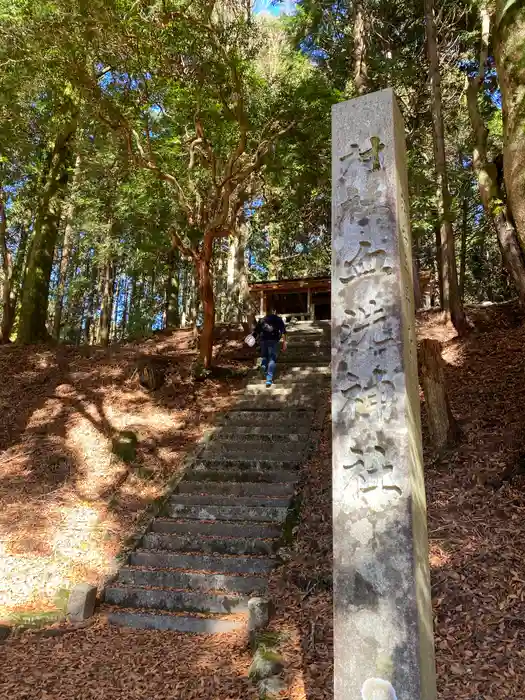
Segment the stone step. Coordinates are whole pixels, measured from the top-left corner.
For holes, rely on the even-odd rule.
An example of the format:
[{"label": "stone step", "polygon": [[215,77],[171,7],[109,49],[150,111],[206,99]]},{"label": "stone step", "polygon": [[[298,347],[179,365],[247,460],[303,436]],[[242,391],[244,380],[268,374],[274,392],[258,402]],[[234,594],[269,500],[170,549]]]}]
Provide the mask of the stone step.
[{"label": "stone step", "polygon": [[170,498],[170,505],[203,505],[226,506],[257,506],[287,508],[289,504],[289,498],[268,497],[263,495],[252,495],[242,496],[223,494],[188,494],[178,493]]},{"label": "stone step", "polygon": [[243,425],[227,424],[214,430],[213,437],[220,437],[223,435],[236,435],[240,438],[244,436],[250,438],[258,436],[264,437],[273,436],[277,438],[289,435],[300,435],[302,440],[310,431],[311,425],[311,421],[302,425],[273,425],[269,426],[263,425]]},{"label": "stone step", "polygon": [[284,365],[292,365],[310,369],[317,367],[329,368],[331,363],[331,356],[327,355],[324,357],[314,358],[310,356],[297,356],[289,355],[284,353],[279,356],[277,367]]},{"label": "stone step", "polygon": [[108,612],[106,616],[109,623],[113,625],[138,629],[181,632],[199,634],[215,634],[226,633],[243,628],[246,623],[241,619],[225,619],[219,616],[211,616],[201,617],[186,615],[161,614],[121,610]]},{"label": "stone step", "polygon": [[231,441],[211,440],[201,455],[201,459],[243,459],[247,460],[252,459],[256,460],[261,459],[269,460],[274,459],[294,459],[299,462],[303,457],[306,441],[299,442],[287,441],[281,441],[281,443],[267,442],[259,440],[243,441],[236,442]]},{"label": "stone step", "polygon": [[170,517],[179,518],[185,518],[195,520],[215,520],[269,522],[284,522],[287,515],[287,508],[283,507],[259,506],[237,506],[189,505],[170,503],[168,510]]},{"label": "stone step", "polygon": [[211,522],[189,521],[178,521],[171,519],[156,518],[152,524],[150,532],[155,533],[208,536],[231,537],[266,538],[272,538],[279,537],[281,533],[281,528],[276,525],[255,524],[247,522],[229,522],[219,521]]},{"label": "stone step", "polygon": [[243,556],[214,556],[194,554],[180,554],[166,551],[136,550],[130,554],[130,565],[134,566],[190,570],[196,572],[226,573],[231,574],[262,575],[269,573],[276,565],[276,560],[269,557]]},{"label": "stone step", "polygon": [[183,589],[155,588],[146,588],[135,586],[122,586],[109,586],[105,592],[105,603],[111,605],[117,605],[129,608],[142,608],[171,611],[217,613],[227,614],[239,612],[244,613],[248,611],[248,597],[237,594],[216,593]]},{"label": "stone step", "polygon": [[186,473],[184,482],[197,482],[233,484],[243,483],[278,484],[295,484],[298,479],[298,475],[297,471],[288,469],[282,469],[259,471],[248,469],[242,470],[236,470],[210,469],[206,471],[190,471]]},{"label": "stone step", "polygon": [[291,379],[308,379],[310,378],[315,379],[319,378],[320,379],[325,378],[329,381],[331,374],[331,368],[322,366],[314,366],[310,368],[307,368],[302,365],[295,366],[290,364],[282,368],[277,367],[277,377]]},{"label": "stone step", "polygon": [[254,471],[279,470],[287,470],[298,465],[300,461],[294,456],[285,456],[281,459],[274,458],[262,459],[258,459],[254,458],[248,459],[241,456],[234,456],[230,457],[215,457],[212,459],[200,459],[193,464],[193,471],[201,473],[208,471],[226,471],[230,470],[235,471],[243,470]]},{"label": "stone step", "polygon": [[145,587],[150,586],[166,588],[187,589],[206,591],[213,591],[224,590],[229,592],[247,594],[264,592],[267,588],[267,579],[262,577],[218,574],[207,574],[159,569],[148,569],[137,567],[125,567],[120,570],[118,580],[120,584]]},{"label": "stone step", "polygon": [[271,390],[272,396],[281,396],[285,397],[299,395],[303,397],[314,397],[329,389],[329,384],[324,381],[314,385],[298,381],[290,383],[285,383],[277,378],[274,382],[271,388],[267,387],[265,381],[261,378],[260,382],[247,385],[237,393],[240,396],[267,396]]},{"label": "stone step", "polygon": [[268,388],[266,395],[250,397],[240,398],[237,404],[238,410],[253,410],[270,409],[277,410],[292,407],[307,406],[311,407],[317,405],[319,399],[323,394],[319,392],[309,395],[302,395],[280,396],[272,393],[272,388]]},{"label": "stone step", "polygon": [[275,551],[277,539],[270,540],[242,537],[218,537],[187,535],[177,535],[158,533],[148,533],[142,539],[141,548],[146,549],[187,552],[201,552],[208,554],[253,555],[270,555]]},{"label": "stone step", "polygon": [[279,368],[280,363],[284,362],[288,364],[293,363],[294,360],[298,360],[298,364],[309,363],[313,366],[317,366],[321,361],[328,365],[331,360],[331,349],[311,349],[307,346],[288,349],[287,352],[279,354],[277,360],[277,368]]},{"label": "stone step", "polygon": [[243,428],[243,432],[239,432],[241,428],[237,426],[226,429],[226,428],[216,430],[212,436],[212,442],[219,442],[223,444],[230,442],[241,443],[248,443],[257,442],[282,444],[291,443],[301,443],[308,439],[308,432],[293,432],[289,429],[285,428],[273,428],[269,429],[261,427],[255,427],[247,430]]},{"label": "stone step", "polygon": [[320,332],[318,334],[294,332],[289,334],[287,341],[288,348],[301,347],[324,348],[331,348],[331,339]]},{"label": "stone step", "polygon": [[241,482],[237,483],[229,481],[223,482],[207,482],[181,481],[177,488],[177,493],[200,494],[223,494],[229,496],[264,496],[280,498],[290,498],[294,491],[294,484],[286,483],[265,483],[261,482],[247,483]]},{"label": "stone step", "polygon": [[224,418],[219,425],[226,427],[236,426],[247,427],[263,427],[268,430],[271,426],[287,427],[300,426],[306,430],[310,429],[313,418],[313,410],[309,410],[291,411],[287,410],[275,411],[264,411],[256,408],[252,410],[232,410],[224,416]]},{"label": "stone step", "polygon": [[[326,390],[330,388],[330,377],[314,378],[304,378],[299,375],[289,377],[277,375],[273,379],[273,389],[286,389],[289,391],[305,391],[313,393]],[[254,377],[243,388],[238,391],[238,395],[242,397],[242,392],[249,394],[254,392],[259,393],[267,393],[266,380],[265,376],[260,373]]]}]

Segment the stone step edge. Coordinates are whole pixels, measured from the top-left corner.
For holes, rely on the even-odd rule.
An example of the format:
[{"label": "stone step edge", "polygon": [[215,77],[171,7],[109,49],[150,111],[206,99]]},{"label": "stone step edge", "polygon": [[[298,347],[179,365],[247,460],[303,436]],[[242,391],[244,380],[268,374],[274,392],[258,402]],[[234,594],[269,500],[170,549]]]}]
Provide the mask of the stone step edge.
[{"label": "stone step edge", "polygon": [[[150,549],[138,548],[133,551],[133,554],[153,554],[177,556],[195,556],[197,559],[205,556],[222,559],[239,559],[239,558],[256,561],[261,560],[269,560],[277,562],[279,561],[277,557],[271,555],[233,554],[204,554],[201,552],[187,552],[181,553],[160,549]],[[210,571],[206,569],[190,569],[186,567],[174,569],[171,567],[172,570],[192,572],[203,571]],[[218,572],[210,572],[214,574]]]},{"label": "stone step edge", "polygon": [[226,592],[220,589],[210,589],[205,591],[201,591],[186,587],[169,587],[149,585],[147,586],[136,584],[127,584],[117,582],[108,587],[108,590],[128,590],[151,591],[161,591],[173,593],[178,593],[201,594],[213,596],[219,596],[233,598],[241,600],[245,600],[249,598],[249,594],[242,594]]},{"label": "stone step edge", "polygon": [[197,616],[189,613],[176,615],[168,611],[148,612],[146,613],[131,609],[118,608],[113,611],[104,614],[109,625],[127,627],[131,629],[140,629],[162,631],[169,631],[181,634],[207,635],[226,634],[242,629],[246,626],[246,616],[236,612],[236,617],[210,614],[206,616]]},{"label": "stone step edge", "polygon": [[[119,571],[127,570],[126,571],[150,572],[185,573],[189,574],[200,573],[190,569],[180,569],[169,567],[153,567],[129,564],[121,567]],[[225,572],[219,573],[211,571],[211,575],[219,575],[224,577],[239,578],[237,579],[248,578],[266,578],[261,574],[254,574],[239,572]],[[210,572],[205,572],[209,574]]]},{"label": "stone step edge", "polygon": [[177,618],[189,618],[205,620],[211,619],[218,620],[229,620],[236,617],[243,618],[247,617],[246,613],[236,612],[231,614],[225,613],[219,613],[192,611],[180,611],[152,609],[148,612],[140,610],[136,608],[121,607],[117,605],[105,604],[100,608],[100,614],[105,615],[112,613],[123,613],[144,614]]},{"label": "stone step edge", "polygon": [[[195,539],[197,538],[202,541],[228,540],[237,541],[250,541],[254,540],[270,542],[274,542],[280,539],[280,536],[272,537],[246,537],[226,535],[210,535],[200,534],[196,535],[192,533],[189,534],[157,532],[148,532],[146,536],[167,537],[175,539],[181,539],[190,538]],[[275,525],[275,523],[262,523],[257,520],[257,524]],[[147,548],[146,551],[155,551],[155,550]],[[220,521],[221,525],[225,521]]]}]

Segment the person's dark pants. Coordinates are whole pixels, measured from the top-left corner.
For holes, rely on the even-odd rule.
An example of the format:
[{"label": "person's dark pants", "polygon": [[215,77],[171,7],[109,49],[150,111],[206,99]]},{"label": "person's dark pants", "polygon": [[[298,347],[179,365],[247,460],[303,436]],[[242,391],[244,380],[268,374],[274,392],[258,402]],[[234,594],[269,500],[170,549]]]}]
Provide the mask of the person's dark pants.
[{"label": "person's dark pants", "polygon": [[279,340],[267,340],[261,339],[260,344],[261,367],[266,374],[267,381],[272,381],[274,376],[279,348]]}]

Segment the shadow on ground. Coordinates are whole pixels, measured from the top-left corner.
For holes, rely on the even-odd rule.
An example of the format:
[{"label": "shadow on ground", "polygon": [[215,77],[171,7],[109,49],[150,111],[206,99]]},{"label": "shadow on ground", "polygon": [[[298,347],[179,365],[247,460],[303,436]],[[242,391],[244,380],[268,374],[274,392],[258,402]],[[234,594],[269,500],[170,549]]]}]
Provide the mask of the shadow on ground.
[{"label": "shadow on ground", "polygon": [[[112,566],[112,561],[146,507],[162,493],[165,483],[181,469],[183,458],[213,420],[214,414],[228,405],[232,392],[243,379],[225,375],[201,382],[193,382],[191,367],[196,358],[191,331],[181,331],[107,349],[66,347],[0,347],[0,376],[11,378],[0,387],[0,580],[0,620],[14,612],[53,608],[56,593],[82,579],[99,584]],[[165,386],[150,394],[141,389],[133,375],[137,358],[160,355],[170,366]],[[221,329],[218,346],[218,362],[233,369],[247,365],[239,340],[240,332]],[[125,437],[132,437],[127,456],[121,447]]]}]

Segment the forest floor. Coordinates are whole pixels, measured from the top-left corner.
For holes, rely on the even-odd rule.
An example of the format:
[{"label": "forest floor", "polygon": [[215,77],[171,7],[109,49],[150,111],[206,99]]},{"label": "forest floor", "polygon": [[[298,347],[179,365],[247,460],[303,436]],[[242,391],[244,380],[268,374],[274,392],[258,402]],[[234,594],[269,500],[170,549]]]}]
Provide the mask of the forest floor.
[{"label": "forest floor", "polygon": [[[197,357],[191,330],[171,334],[155,333],[150,339],[112,346],[109,350],[91,347],[0,347],[0,498],[0,621],[36,621],[39,615],[52,617],[65,595],[65,591],[80,580],[100,584],[114,564],[114,559],[128,536],[132,534],[148,505],[161,496],[168,480],[182,472],[183,459],[216,416],[230,404],[232,392],[242,384],[242,376],[194,382],[191,368]],[[142,389],[134,372],[137,362],[157,355],[171,363],[165,386],[151,394]],[[218,365],[235,370],[248,365],[242,361],[242,331],[224,330],[219,334]],[[133,436],[137,443],[130,460],[122,452],[122,437]]]},{"label": "forest floor", "polygon": [[[460,443],[437,460],[426,447],[425,458],[439,700],[500,700],[523,697],[525,669],[525,417],[518,406],[525,404],[525,326],[518,325],[512,307],[482,308],[473,313],[477,330],[462,340],[431,311],[419,317],[419,338],[432,337],[442,340],[452,410],[462,426]],[[110,629],[99,619],[92,626],[57,639],[27,634],[0,647],[0,700],[35,697],[76,700],[135,700],[146,697],[165,699],[251,700],[257,696],[245,677],[250,660],[241,635],[223,635],[213,638],[191,637],[177,634]],[[290,700],[332,699],[332,564],[330,420],[327,416],[320,447],[301,471],[302,516],[293,545],[285,554],[288,562],[273,573],[269,589],[278,607],[271,628],[278,636],[286,662]],[[38,410],[27,408],[25,421],[35,428],[13,434],[9,449],[25,454],[20,443],[29,439],[26,451],[37,446]],[[199,388],[214,399],[206,408],[212,412],[228,401],[226,388],[217,383]],[[18,389],[11,383],[9,403],[23,398],[23,380],[17,380]],[[41,360],[26,355],[28,366],[19,371],[38,373]],[[10,520],[2,511],[0,526],[15,529],[15,503]],[[182,404],[169,410],[170,420],[182,420],[177,411],[192,410]],[[46,444],[54,438],[49,429],[40,433]],[[128,423],[122,414],[119,425]],[[112,404],[108,399],[106,416]],[[423,407],[424,443],[426,438]]]}]

